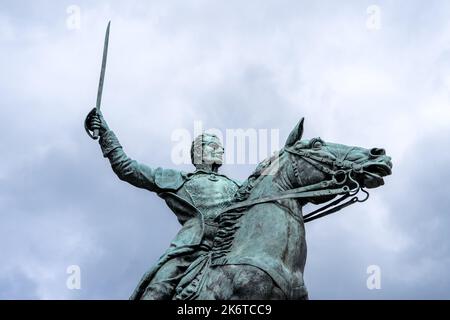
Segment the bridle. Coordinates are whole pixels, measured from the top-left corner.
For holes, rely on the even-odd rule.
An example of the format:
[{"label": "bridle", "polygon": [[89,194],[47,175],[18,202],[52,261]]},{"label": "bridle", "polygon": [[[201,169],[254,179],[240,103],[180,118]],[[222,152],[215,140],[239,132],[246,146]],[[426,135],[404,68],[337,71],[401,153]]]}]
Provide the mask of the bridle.
[{"label": "bridle", "polygon": [[[338,159],[334,160],[314,155],[307,150],[300,150],[290,147],[284,147],[280,152],[279,157],[285,151],[294,156],[300,157],[317,169],[330,176],[331,179],[322,181],[317,183],[288,190],[272,195],[249,200],[245,200],[231,205],[225,208],[221,213],[225,213],[263,203],[273,202],[288,199],[300,199],[317,198],[333,196],[339,196],[337,199],[313,211],[303,215],[303,221],[306,223],[336,212],[357,202],[365,202],[369,197],[369,193],[351,176],[356,173],[365,173],[364,169],[361,165],[345,160],[351,149],[345,155]],[[297,179],[300,179],[296,165],[296,161],[292,161],[294,172]],[[359,199],[357,195],[361,190],[365,195],[365,199]],[[351,186],[345,185],[348,180]]]},{"label": "bridle", "polygon": [[[299,150],[287,147],[284,150],[291,154],[301,157],[304,160],[317,169],[331,176],[331,186],[344,186],[335,190],[342,189],[342,193],[337,193],[339,198],[313,211],[303,215],[303,219],[305,223],[325,216],[336,212],[357,202],[364,202],[369,198],[369,194],[351,175],[365,172],[362,165],[346,160],[347,155],[352,151],[352,147],[341,157],[334,160],[327,158],[314,155],[309,152],[309,150]],[[328,190],[318,189],[316,197],[324,196],[323,192]],[[360,199],[357,195],[361,190],[365,195],[364,199]],[[349,180],[352,187],[345,186],[343,185]],[[292,161],[293,166],[297,165],[295,161]],[[347,201],[342,202],[347,199]]]}]

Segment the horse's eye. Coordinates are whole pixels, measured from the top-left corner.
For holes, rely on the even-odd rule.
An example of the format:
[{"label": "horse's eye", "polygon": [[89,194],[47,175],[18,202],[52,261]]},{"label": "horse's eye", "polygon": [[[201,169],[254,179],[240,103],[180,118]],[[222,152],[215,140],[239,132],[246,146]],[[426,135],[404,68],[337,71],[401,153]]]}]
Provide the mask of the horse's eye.
[{"label": "horse's eye", "polygon": [[322,147],[322,142],[318,140],[314,142],[313,143],[312,147],[317,149]]}]

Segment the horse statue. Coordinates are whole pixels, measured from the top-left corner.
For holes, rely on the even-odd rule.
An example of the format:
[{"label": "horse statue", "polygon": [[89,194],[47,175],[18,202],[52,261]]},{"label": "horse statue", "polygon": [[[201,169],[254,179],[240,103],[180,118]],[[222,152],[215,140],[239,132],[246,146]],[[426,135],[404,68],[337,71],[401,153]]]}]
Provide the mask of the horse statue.
[{"label": "horse statue", "polygon": [[[237,192],[231,204],[218,215],[219,230],[216,235],[210,251],[200,257],[189,267],[177,287],[174,299],[190,300],[269,299],[307,299],[308,295],[303,278],[307,249],[305,234],[305,223],[332,213],[358,202],[366,201],[369,195],[365,188],[375,188],[384,184],[383,177],[391,174],[392,165],[390,157],[380,148],[367,149],[326,142],[319,138],[308,140],[302,140],[304,119],[303,117],[288,137],[284,147],[277,153],[260,163],[255,170]],[[323,205],[318,209],[303,215],[302,208],[309,203]],[[360,191],[365,195],[361,200],[358,195]]]}]

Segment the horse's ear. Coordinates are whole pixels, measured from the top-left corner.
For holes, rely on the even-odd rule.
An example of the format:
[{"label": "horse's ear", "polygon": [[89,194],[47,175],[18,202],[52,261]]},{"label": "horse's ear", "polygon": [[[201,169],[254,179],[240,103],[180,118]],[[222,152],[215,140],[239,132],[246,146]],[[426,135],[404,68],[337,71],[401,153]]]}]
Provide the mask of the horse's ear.
[{"label": "horse's ear", "polygon": [[292,146],[298,141],[302,138],[303,132],[304,117],[302,117],[298,124],[295,127],[291,132],[286,141],[285,146],[285,147],[289,147]]}]

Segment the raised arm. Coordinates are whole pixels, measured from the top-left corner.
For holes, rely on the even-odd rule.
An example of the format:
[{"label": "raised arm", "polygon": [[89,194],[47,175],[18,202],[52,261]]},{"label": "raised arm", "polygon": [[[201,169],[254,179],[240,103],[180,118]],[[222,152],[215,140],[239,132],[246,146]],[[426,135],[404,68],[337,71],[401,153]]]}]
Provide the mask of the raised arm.
[{"label": "raised arm", "polygon": [[144,164],[138,162],[127,156],[122,147],[114,132],[110,130],[100,111],[90,117],[87,125],[90,130],[98,129],[100,137],[100,144],[104,157],[109,159],[112,169],[120,179],[140,188],[155,192],[160,192],[166,190],[167,181],[169,180],[170,189],[176,190],[177,187],[182,184],[182,173],[175,170],[158,168],[154,169]]},{"label": "raised arm", "polygon": [[100,134],[100,144],[104,157],[109,159],[112,169],[120,179],[129,183],[137,187],[146,189],[152,191],[159,192],[158,188],[155,182],[156,174],[156,170],[146,165],[139,163],[127,156],[113,131],[108,130],[104,134]]}]

